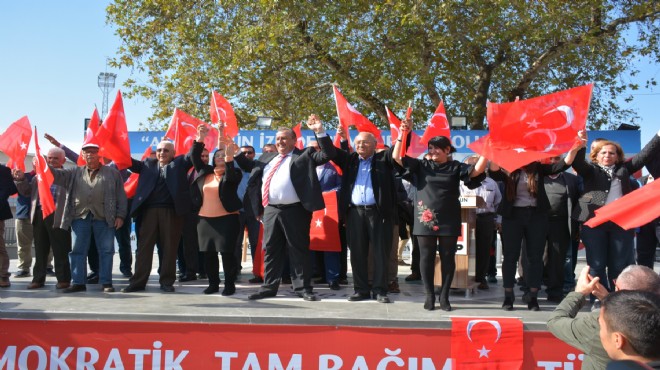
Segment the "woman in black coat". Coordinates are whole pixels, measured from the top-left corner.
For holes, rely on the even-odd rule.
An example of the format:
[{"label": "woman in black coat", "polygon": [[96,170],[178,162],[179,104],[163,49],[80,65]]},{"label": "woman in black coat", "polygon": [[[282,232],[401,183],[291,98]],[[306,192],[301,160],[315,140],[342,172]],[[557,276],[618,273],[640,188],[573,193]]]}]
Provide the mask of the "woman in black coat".
[{"label": "woman in black coat", "polygon": [[[626,161],[621,147],[618,143],[606,140],[598,142],[590,155],[590,161],[585,160],[585,148],[579,152],[573,164],[573,168],[583,178],[584,192],[574,210],[573,214],[577,221],[584,222],[595,216],[594,212],[599,208],[625,195],[634,190],[631,185],[630,176],[646,165],[651,165],[660,161],[660,131],[637,155]],[[602,284],[610,290],[614,288],[614,281],[625,267],[631,264],[635,264],[634,245],[634,230],[625,230],[612,222],[607,222],[595,227],[582,226],[581,235],[586,251],[586,257],[592,276],[598,276]],[[585,132],[583,139],[587,140]]]},{"label": "woman in black coat", "polygon": [[400,151],[402,135],[407,135],[412,124],[411,120],[404,120],[400,128],[400,137],[396,142],[391,159],[398,165],[406,169],[413,177],[412,183],[417,190],[413,206],[415,207],[413,233],[417,238],[420,249],[420,270],[426,293],[425,310],[435,309],[434,277],[436,252],[440,253],[442,279],[442,286],[439,298],[440,308],[446,312],[452,309],[448,299],[449,292],[455,271],[455,258],[457,239],[461,232],[460,181],[464,182],[469,188],[477,188],[484,177],[483,173],[488,161],[483,157],[473,166],[450,159],[450,154],[456,151],[448,137],[437,136],[428,141],[429,160],[420,160],[406,156],[402,159]]},{"label": "woman in black coat", "polygon": [[209,282],[209,286],[204,291],[205,295],[218,292],[220,281],[218,251],[221,254],[225,279],[225,285],[222,295],[226,296],[235,294],[235,282],[238,271],[238,264],[234,254],[234,250],[239,234],[239,213],[242,203],[237,194],[237,188],[242,176],[240,169],[234,167],[233,160],[234,145],[226,145],[220,134],[218,141],[218,149],[213,156],[213,166],[202,161],[201,155],[208,130],[204,125],[199,125],[197,137],[191,149],[191,158],[194,167],[198,174],[191,186],[191,195],[194,209],[199,210],[199,219],[197,227],[200,251],[204,252],[205,267]]}]

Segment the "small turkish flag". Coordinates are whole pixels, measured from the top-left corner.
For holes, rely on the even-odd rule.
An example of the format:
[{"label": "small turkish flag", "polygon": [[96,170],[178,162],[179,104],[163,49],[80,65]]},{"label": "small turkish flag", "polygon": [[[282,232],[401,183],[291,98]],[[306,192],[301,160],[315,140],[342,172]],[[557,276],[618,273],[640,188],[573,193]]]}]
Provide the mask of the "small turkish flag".
[{"label": "small turkish flag", "polygon": [[210,106],[210,114],[211,122],[215,124],[222,122],[224,123],[224,135],[233,138],[237,136],[239,130],[237,120],[233,109],[231,105],[223,96],[216,92],[212,91]]},{"label": "small turkish flag", "polygon": [[128,136],[127,124],[123,104],[122,94],[118,91],[114,102],[109,112],[95,134],[100,150],[104,156],[110,158],[115,164],[119,170],[129,168],[132,164],[132,159],[130,153],[130,144]]},{"label": "small turkish flag", "polygon": [[[83,144],[83,148],[86,144],[93,143],[98,145],[98,142],[95,137],[97,131],[99,127],[100,119],[97,109],[95,108],[92,115],[86,130],[85,138]],[[79,166],[84,166],[86,163],[81,149],[78,157],[77,164]],[[99,156],[104,157],[103,148],[99,148]]]},{"label": "small turkish flag", "polygon": [[264,262],[263,239],[263,235],[264,231],[262,222],[259,222],[260,226],[258,239],[256,248],[255,249],[255,254],[253,257],[253,268],[252,272],[255,277],[261,277],[263,280],[264,274]]},{"label": "small turkish flag", "polygon": [[[531,162],[555,155],[559,155],[570,150],[576,140],[577,132],[585,129],[593,84],[582,86],[526,100],[500,104],[488,103],[487,108],[487,117],[490,131],[488,143],[480,143],[487,148],[486,153],[482,153],[473,147],[475,143],[468,146],[473,150],[485,156],[511,172]],[[487,154],[497,152],[499,160]],[[516,156],[521,158],[512,159]]]},{"label": "small turkish flag", "polygon": [[341,93],[337,87],[333,85],[333,90],[336,103],[337,112],[339,121],[346,133],[348,133],[349,126],[355,126],[358,131],[363,132],[371,132],[376,138],[378,148],[384,148],[384,142],[380,130],[370,121],[352,106]]},{"label": "small turkish flag", "polygon": [[0,151],[4,152],[9,158],[6,166],[13,169],[17,168],[24,172],[25,172],[25,167],[24,163],[32,133],[32,129],[28,117],[24,116],[10,125],[2,135],[0,135]]},{"label": "small turkish flag", "polygon": [[586,226],[595,227],[607,221],[612,221],[624,229],[627,230],[647,224],[660,216],[660,181],[656,180],[600,208],[595,211],[596,215],[585,223]]},{"label": "small turkish flag", "polygon": [[464,369],[474,370],[478,369],[499,370],[521,369],[523,361],[523,325],[519,319],[512,318],[452,317],[451,346],[451,356],[455,363],[455,369],[459,370]]},{"label": "small turkish flag", "polygon": [[[421,143],[421,138],[413,130],[411,133],[411,140],[410,144],[406,149],[405,155],[406,154],[412,157],[416,158],[427,151],[427,145]],[[392,140],[396,140],[399,135],[399,129],[401,122],[391,110],[386,106],[386,111],[390,127],[391,136]]]},{"label": "small turkish flag", "polygon": [[313,212],[310,228],[310,244],[309,249],[316,251],[341,252],[341,245],[339,235],[338,221],[337,192],[335,191],[323,192],[323,196],[326,208]]},{"label": "small turkish flag", "polygon": [[55,211],[55,206],[53,196],[50,189],[54,181],[54,177],[47,164],[43,156],[41,155],[38,140],[37,128],[35,127],[34,141],[35,147],[35,157],[36,161],[35,165],[39,198],[42,209],[42,215],[44,219]]},{"label": "small turkish flag", "polygon": [[441,100],[434,114],[428,122],[424,133],[421,138],[421,143],[426,146],[428,145],[428,141],[434,137],[439,136],[444,136],[449,139],[451,134],[448,122],[444,105]]},{"label": "small turkish flag", "polygon": [[191,148],[197,134],[197,127],[200,125],[205,125],[209,130],[204,142],[205,148],[212,152],[216,146],[218,138],[218,131],[205,122],[192,116],[181,110],[175,108],[168,130],[164,136],[174,141],[175,151],[176,155],[186,154]]},{"label": "small turkish flag", "polygon": [[302,137],[302,132],[301,128],[303,123],[299,123],[295,126],[292,129],[296,135],[297,140],[295,146],[296,148],[301,150],[304,149],[304,145]]}]

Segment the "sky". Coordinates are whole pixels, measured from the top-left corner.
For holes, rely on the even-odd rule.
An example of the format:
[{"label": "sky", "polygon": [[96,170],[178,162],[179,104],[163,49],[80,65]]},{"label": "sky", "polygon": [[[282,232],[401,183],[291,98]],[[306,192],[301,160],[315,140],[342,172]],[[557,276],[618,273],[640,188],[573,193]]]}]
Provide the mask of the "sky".
[{"label": "sky", "polygon": [[[117,74],[116,88],[110,93],[110,107],[117,91],[128,78],[144,80],[129,69],[106,69],[106,59],[114,56],[120,42],[112,27],[106,24],[105,9],[109,2],[104,0],[74,0],[58,1],[36,0],[0,0],[0,132],[24,115],[28,116],[32,125],[39,128],[41,150],[46,150],[51,146],[42,136],[47,132],[72,149],[78,149],[82,142],[84,117],[90,117],[95,105],[100,111],[102,106],[102,93],[97,84],[97,78],[100,72],[111,72]],[[621,103],[625,107],[635,109],[641,118],[634,123],[642,127],[641,141],[643,146],[660,128],[660,117],[656,107],[660,102],[660,86],[653,89],[643,88],[635,92],[633,103]],[[142,98],[124,99],[124,105],[129,131],[138,131],[140,122],[145,123],[151,112],[150,103]],[[660,81],[660,65],[641,60],[636,66],[643,72],[632,78],[643,87],[645,78],[653,76]],[[32,142],[29,152],[34,152]]]}]

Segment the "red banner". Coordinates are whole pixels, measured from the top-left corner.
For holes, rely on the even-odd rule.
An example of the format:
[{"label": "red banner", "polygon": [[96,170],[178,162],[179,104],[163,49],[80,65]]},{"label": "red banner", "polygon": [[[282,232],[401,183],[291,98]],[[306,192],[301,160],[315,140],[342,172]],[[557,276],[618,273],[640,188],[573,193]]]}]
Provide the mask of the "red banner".
[{"label": "red banner", "polygon": [[453,317],[452,321],[451,354],[456,363],[456,370],[506,370],[521,369],[523,362],[523,322],[516,318]]},{"label": "red banner", "polygon": [[[204,369],[320,369],[324,370],[353,369],[452,369],[455,363],[450,357],[452,331],[445,329],[376,328],[332,326],[150,322],[25,320],[0,320],[0,369]],[[547,332],[527,331],[524,334],[523,369],[580,369],[582,355]]]}]

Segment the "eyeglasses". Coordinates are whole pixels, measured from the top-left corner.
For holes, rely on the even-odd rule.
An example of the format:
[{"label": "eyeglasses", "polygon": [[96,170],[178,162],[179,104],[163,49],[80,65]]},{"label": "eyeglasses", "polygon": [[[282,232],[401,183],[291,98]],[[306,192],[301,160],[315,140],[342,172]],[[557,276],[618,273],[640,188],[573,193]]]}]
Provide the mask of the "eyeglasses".
[{"label": "eyeglasses", "polygon": [[155,151],[158,152],[170,152],[170,150],[166,148],[159,148]]}]

